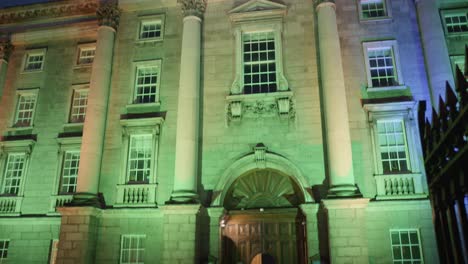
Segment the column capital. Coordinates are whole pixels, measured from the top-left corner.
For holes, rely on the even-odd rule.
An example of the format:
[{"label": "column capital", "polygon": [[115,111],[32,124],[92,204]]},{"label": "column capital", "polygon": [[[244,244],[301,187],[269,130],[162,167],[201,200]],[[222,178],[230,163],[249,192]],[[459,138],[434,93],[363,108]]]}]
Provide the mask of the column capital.
[{"label": "column capital", "polygon": [[8,61],[10,56],[14,49],[14,47],[10,40],[0,40],[0,60],[3,60]]},{"label": "column capital", "polygon": [[200,18],[202,17],[206,9],[206,0],[177,0],[181,7],[184,17],[191,16],[196,16]]},{"label": "column capital", "polygon": [[121,11],[118,7],[116,3],[109,3],[101,5],[97,10],[96,13],[98,20],[98,21],[99,26],[107,26],[111,27],[116,30],[117,30],[119,23]]},{"label": "column capital", "polygon": [[333,6],[331,7],[335,8],[335,0],[315,0],[316,8],[317,10],[321,7],[329,5],[327,6]]}]

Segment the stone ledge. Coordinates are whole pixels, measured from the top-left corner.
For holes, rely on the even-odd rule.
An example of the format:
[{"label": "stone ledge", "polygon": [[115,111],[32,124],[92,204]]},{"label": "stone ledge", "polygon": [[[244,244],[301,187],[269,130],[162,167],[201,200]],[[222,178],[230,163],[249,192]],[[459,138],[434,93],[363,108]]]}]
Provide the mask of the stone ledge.
[{"label": "stone ledge", "polygon": [[322,200],[322,202],[326,209],[330,210],[345,209],[365,208],[368,206],[370,199],[368,198],[358,198],[356,199],[326,199]]}]

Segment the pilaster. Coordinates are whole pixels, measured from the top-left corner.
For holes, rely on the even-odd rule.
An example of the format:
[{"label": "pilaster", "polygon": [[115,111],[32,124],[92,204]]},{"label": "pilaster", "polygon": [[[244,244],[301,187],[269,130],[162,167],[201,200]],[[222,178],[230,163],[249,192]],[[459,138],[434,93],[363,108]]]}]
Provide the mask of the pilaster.
[{"label": "pilaster", "polygon": [[14,47],[11,43],[9,39],[5,39],[7,40],[0,40],[0,101],[1,99],[6,79],[8,65],[8,61],[10,56],[14,49]]},{"label": "pilaster", "polygon": [[356,196],[357,190],[354,179],[348,111],[343,70],[342,65],[341,52],[334,1],[326,1],[322,0],[317,3],[317,10],[318,32],[320,64],[321,86],[321,91],[323,100],[324,124],[325,131],[324,131],[327,149],[328,172],[330,185],[329,195],[335,197]]},{"label": "pilaster", "polygon": [[80,159],[79,175],[77,181],[77,194],[74,196],[73,205],[84,206],[88,205],[95,206],[102,206],[103,200],[97,197],[99,181],[102,155],[104,144],[104,138],[109,97],[115,35],[119,20],[120,11],[115,4],[104,4],[96,11],[99,24],[95,56],[91,76],[86,118],[84,123]]},{"label": "pilaster", "polygon": [[182,39],[181,62],[178,97],[177,118],[176,147],[174,187],[171,199],[172,202],[181,203],[189,203],[198,201],[197,191],[199,134],[200,120],[200,72],[201,50],[201,38],[202,16],[206,6],[206,0],[179,0],[184,15]]},{"label": "pilaster", "polygon": [[318,214],[319,204],[307,203],[309,204],[301,204],[300,207],[303,213],[306,217],[306,225],[307,249],[309,260],[320,261],[321,255],[319,244],[320,239],[318,218]]},{"label": "pilaster", "polygon": [[224,207],[211,207],[207,209],[209,220],[209,258],[215,258],[218,262],[221,258],[220,253],[220,247],[221,243],[220,238],[220,228],[223,223],[222,217],[225,212]]}]

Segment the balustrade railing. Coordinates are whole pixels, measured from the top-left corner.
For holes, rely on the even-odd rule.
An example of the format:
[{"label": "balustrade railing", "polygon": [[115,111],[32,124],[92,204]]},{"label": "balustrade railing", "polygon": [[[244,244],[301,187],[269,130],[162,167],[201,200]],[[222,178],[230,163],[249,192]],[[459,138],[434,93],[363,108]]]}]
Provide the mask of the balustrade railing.
[{"label": "balustrade railing", "polygon": [[156,207],[156,190],[157,184],[126,184],[124,185],[117,185],[117,197],[116,204],[113,206],[120,207]]},{"label": "balustrade railing", "polygon": [[377,188],[377,195],[376,199],[404,199],[422,197],[427,197],[427,193],[426,195],[423,190],[422,174],[392,174],[390,175],[376,175],[375,177]]},{"label": "balustrade railing", "polygon": [[13,196],[3,196],[5,197],[0,197],[0,215],[19,215],[21,211],[21,206],[23,197]]}]

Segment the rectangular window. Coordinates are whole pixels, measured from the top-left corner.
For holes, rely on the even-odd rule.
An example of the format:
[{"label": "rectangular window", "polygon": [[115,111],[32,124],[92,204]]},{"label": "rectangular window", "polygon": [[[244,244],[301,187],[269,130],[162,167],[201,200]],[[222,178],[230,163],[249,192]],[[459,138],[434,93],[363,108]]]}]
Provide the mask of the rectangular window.
[{"label": "rectangular window", "polygon": [[377,120],[377,132],[382,165],[383,169],[383,173],[392,173],[407,172],[409,171],[408,164],[408,155],[405,131],[404,130],[404,124],[402,120]]},{"label": "rectangular window", "polygon": [[362,19],[371,19],[375,18],[386,17],[387,15],[385,0],[360,0],[360,4],[361,14]]},{"label": "rectangular window", "polygon": [[96,47],[87,45],[88,46],[85,46],[79,47],[77,63],[77,65],[88,65],[93,63],[95,54]]},{"label": "rectangular window", "polygon": [[397,75],[395,69],[395,65],[394,60],[393,51],[391,47],[384,47],[386,48],[370,49],[367,52],[369,64],[370,76],[372,84],[372,87],[379,87],[398,86]]},{"label": "rectangular window", "polygon": [[448,34],[455,33],[461,33],[468,32],[468,14],[466,13],[450,13],[445,15],[444,17],[446,29]]},{"label": "rectangular window", "polygon": [[2,192],[3,195],[17,195],[20,189],[22,177],[23,177],[26,158],[26,153],[8,153],[7,160],[5,168],[3,181]]},{"label": "rectangular window", "polygon": [[416,264],[423,263],[423,260],[419,235],[418,229],[409,229],[407,230],[390,230],[392,251],[393,263],[397,264],[402,263]]},{"label": "rectangular window", "polygon": [[28,127],[32,126],[36,101],[36,94],[30,93],[25,93],[19,95],[17,106],[16,114],[15,118],[14,127]]},{"label": "rectangular window", "polygon": [[161,20],[156,20],[154,21],[142,21],[140,25],[140,29],[139,36],[140,39],[151,39],[160,38],[162,34],[162,25]]},{"label": "rectangular window", "polygon": [[69,120],[70,123],[83,123],[85,119],[88,100],[88,95],[89,91],[86,89],[75,89],[73,93],[72,102]]},{"label": "rectangular window", "polygon": [[122,235],[121,240],[121,245],[120,264],[144,264],[145,241],[146,235]]},{"label": "rectangular window", "polygon": [[130,138],[127,168],[128,166],[128,178],[127,176],[129,182],[137,182],[148,183],[151,172],[151,165],[153,149],[153,139],[151,134],[142,134],[140,135],[131,135]]},{"label": "rectangular window", "polygon": [[158,65],[143,65],[141,66],[137,66],[136,71],[135,90],[134,103],[153,103],[157,102],[157,92],[158,92],[160,68]]},{"label": "rectangular window", "polygon": [[9,239],[0,239],[0,263],[2,263],[4,259],[5,260],[6,260],[8,256],[8,252],[9,244],[10,243]]},{"label": "rectangular window", "polygon": [[43,69],[44,62],[45,56],[45,50],[36,50],[32,51],[26,52],[24,64],[24,68],[23,68],[25,72],[35,71],[39,71]]},{"label": "rectangular window", "polygon": [[66,151],[64,154],[63,161],[61,178],[60,189],[60,194],[76,193],[76,189],[78,173],[80,157],[80,151]]},{"label": "rectangular window", "polygon": [[243,60],[244,82],[244,94],[268,93],[277,91],[276,61],[275,46],[275,39],[274,32],[257,32],[255,33],[245,33],[242,35],[243,49]]}]

